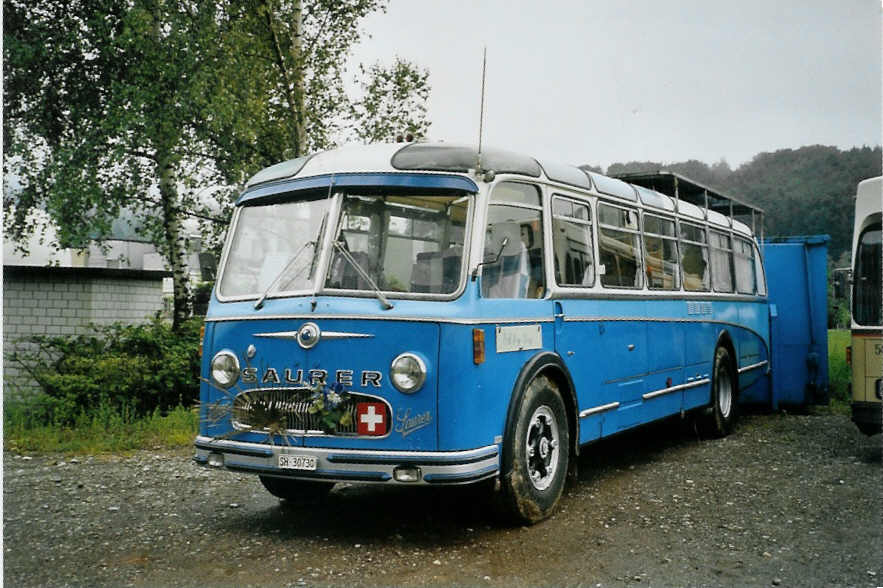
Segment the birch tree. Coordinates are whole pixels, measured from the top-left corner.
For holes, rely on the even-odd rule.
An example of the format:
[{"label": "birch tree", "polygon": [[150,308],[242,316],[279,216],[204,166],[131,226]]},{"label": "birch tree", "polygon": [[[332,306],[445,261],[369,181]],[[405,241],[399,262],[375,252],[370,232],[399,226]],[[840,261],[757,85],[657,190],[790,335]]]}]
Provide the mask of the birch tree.
[{"label": "birch tree", "polygon": [[[46,210],[57,226],[59,247],[80,247],[108,236],[112,221],[124,207],[136,215],[142,229],[168,261],[174,280],[173,326],[188,316],[190,306],[182,219],[189,215],[212,219],[200,196],[209,186],[224,185],[231,189],[211,191],[221,204],[229,207],[230,196],[248,175],[267,165],[336,144],[353,125],[354,108],[344,89],[345,64],[352,47],[360,38],[359,22],[368,14],[386,8],[383,0],[59,0],[4,0],[4,173],[17,177],[22,189],[4,195],[6,234],[23,246],[36,228],[30,223],[32,209]],[[417,108],[413,115],[425,124],[425,109]],[[362,117],[356,125],[371,124]]]}]

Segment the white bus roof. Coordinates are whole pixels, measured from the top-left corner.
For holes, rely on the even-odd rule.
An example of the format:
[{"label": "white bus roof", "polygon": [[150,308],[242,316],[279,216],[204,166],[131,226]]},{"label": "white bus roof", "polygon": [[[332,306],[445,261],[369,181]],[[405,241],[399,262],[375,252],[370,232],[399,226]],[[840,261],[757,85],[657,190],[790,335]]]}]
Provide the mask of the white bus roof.
[{"label": "white bus roof", "polygon": [[280,163],[258,172],[246,183],[246,190],[258,185],[301,177],[363,172],[400,173],[411,171],[461,173],[479,168],[499,174],[510,173],[539,178],[545,175],[549,180],[586,189],[594,188],[601,194],[634,202],[640,201],[646,207],[672,212],[676,210],[683,215],[699,220],[707,218],[710,222],[725,227],[731,226],[728,219],[733,218],[733,228],[751,235],[749,225],[737,221],[737,216],[750,219],[751,227],[762,226],[762,209],[722,194],[676,173],[665,171],[624,175],[614,178],[569,165],[538,160],[526,155],[495,149],[484,149],[480,155],[475,147],[443,143],[416,142],[363,145],[353,144]]}]

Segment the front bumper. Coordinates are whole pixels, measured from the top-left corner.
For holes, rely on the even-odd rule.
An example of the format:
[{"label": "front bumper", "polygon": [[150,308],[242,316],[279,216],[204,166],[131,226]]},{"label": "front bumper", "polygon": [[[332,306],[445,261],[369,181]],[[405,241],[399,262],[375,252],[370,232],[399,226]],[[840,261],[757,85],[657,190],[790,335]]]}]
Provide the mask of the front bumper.
[{"label": "front bumper", "polygon": [[852,402],[852,419],[861,432],[867,435],[873,435],[881,432],[881,423],[883,423],[883,405],[879,402],[857,402]]},{"label": "front bumper", "polygon": [[[208,466],[210,453],[223,455],[223,468],[234,471],[306,480],[338,482],[348,481],[369,482],[409,485],[449,485],[473,483],[496,475],[499,470],[499,451],[497,445],[492,445],[464,451],[442,452],[384,451],[330,449],[293,446],[280,446],[215,439],[208,437],[198,436],[195,442],[196,453],[193,459],[197,464]],[[313,471],[282,469],[278,467],[279,455],[283,453],[317,458],[317,469]],[[393,474],[397,467],[419,468],[420,476],[417,482],[398,482]]]}]

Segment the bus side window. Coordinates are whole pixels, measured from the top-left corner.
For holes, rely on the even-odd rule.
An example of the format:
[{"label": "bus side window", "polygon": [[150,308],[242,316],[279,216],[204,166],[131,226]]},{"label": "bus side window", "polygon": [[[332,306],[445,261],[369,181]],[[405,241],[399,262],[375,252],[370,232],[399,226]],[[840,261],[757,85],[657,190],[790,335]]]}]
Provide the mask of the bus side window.
[{"label": "bus side window", "polygon": [[751,243],[741,238],[735,238],[734,251],[734,263],[736,287],[736,292],[744,294],[755,294],[755,267],[754,250]]},{"label": "bus side window", "polygon": [[576,201],[556,195],[552,200],[554,264],[556,282],[560,285],[582,287],[591,287],[595,281],[591,210],[588,203]]},{"label": "bus side window", "polygon": [[756,246],[753,243],[755,268],[756,282],[757,287],[756,289],[758,296],[767,296],[767,290],[764,272],[762,263],[762,259]]},{"label": "bus side window", "polygon": [[491,298],[542,298],[545,293],[543,258],[542,210],[539,189],[535,186],[518,182],[502,182],[494,188],[488,210],[487,230],[485,238],[484,261],[490,261],[499,252],[501,257],[494,263],[488,263],[482,266],[481,290],[483,296]]},{"label": "bus side window", "polygon": [[705,228],[687,223],[679,222],[680,236],[679,246],[681,255],[681,264],[684,276],[684,288],[688,291],[708,291],[710,287],[710,282],[708,256],[708,248],[706,239]]},{"label": "bus side window", "polygon": [[599,258],[604,271],[601,276],[601,284],[606,287],[640,288],[642,284],[638,217],[637,211],[599,203],[598,208],[599,232]]},{"label": "bus side window", "polygon": [[651,215],[645,213],[643,238],[645,253],[645,262],[649,289],[680,290],[680,278],[679,259],[674,221]]},{"label": "bus side window", "polygon": [[732,253],[731,240],[729,236],[715,231],[710,231],[711,258],[712,264],[712,282],[714,290],[718,292],[725,292],[730,293],[734,291],[733,282],[733,258]]}]

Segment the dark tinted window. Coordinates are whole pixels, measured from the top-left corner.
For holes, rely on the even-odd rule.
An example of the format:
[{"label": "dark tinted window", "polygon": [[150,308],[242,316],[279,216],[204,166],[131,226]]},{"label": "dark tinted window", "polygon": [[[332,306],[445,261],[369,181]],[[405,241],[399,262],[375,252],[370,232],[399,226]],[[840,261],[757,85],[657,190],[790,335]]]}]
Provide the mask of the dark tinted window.
[{"label": "dark tinted window", "polygon": [[856,254],[853,291],[853,318],[859,325],[874,326],[881,326],[881,253],[881,228],[877,227],[866,230],[861,234]]}]

